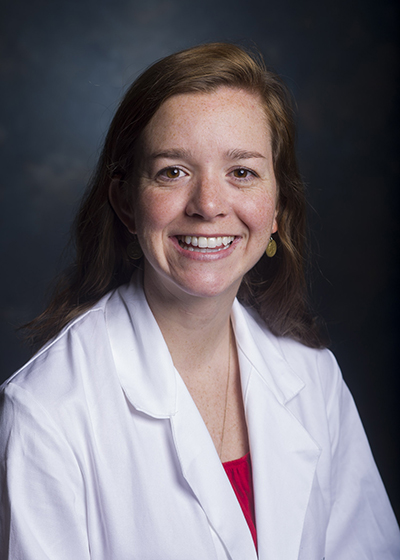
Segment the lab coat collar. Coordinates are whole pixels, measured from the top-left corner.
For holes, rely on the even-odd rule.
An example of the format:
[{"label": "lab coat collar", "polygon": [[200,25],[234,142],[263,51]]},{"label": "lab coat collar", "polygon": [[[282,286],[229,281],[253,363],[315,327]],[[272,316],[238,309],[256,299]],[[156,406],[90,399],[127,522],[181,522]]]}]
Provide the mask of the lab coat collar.
[{"label": "lab coat collar", "polygon": [[[303,389],[305,385],[301,378],[293,371],[284,357],[279,346],[279,339],[271,334],[261,320],[258,315],[250,313],[235,300],[232,311],[232,322],[235,334],[236,343],[239,354],[239,361],[242,357],[241,367],[243,362],[250,364],[254,370],[260,376],[280,403],[285,405]],[[242,379],[242,385],[247,381]]]},{"label": "lab coat collar", "polygon": [[[232,319],[238,351],[243,395],[252,459],[259,558],[282,558],[294,560],[298,557],[301,535],[320,450],[308,433],[285,405],[304,388],[304,383],[290,367],[281,352],[278,341],[235,300],[232,312]],[[169,351],[144,295],[140,275],[135,275],[130,285],[119,288],[107,304],[107,322],[117,373],[128,399],[136,409],[157,418],[170,418],[175,446],[183,474],[206,514],[212,527],[224,544],[233,560],[256,558],[251,535],[207,429],[182,380],[174,367]]]},{"label": "lab coat collar", "polygon": [[132,277],[131,283],[120,287],[108,301],[106,309],[106,320],[116,371],[123,389],[128,399],[136,409],[156,418],[167,418],[176,413],[177,409],[177,374],[172,359],[165,341],[147,302],[142,285],[142,275],[138,273]]}]

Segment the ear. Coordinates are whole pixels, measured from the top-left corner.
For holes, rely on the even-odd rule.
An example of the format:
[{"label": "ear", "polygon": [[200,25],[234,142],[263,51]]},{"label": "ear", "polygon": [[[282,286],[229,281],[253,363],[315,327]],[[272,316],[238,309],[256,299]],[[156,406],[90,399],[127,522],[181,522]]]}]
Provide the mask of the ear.
[{"label": "ear", "polygon": [[276,233],[278,230],[278,219],[279,211],[277,207],[276,209],[274,219],[272,227],[271,233]]},{"label": "ear", "polygon": [[126,191],[120,177],[114,177],[111,181],[109,187],[109,200],[112,207],[121,221],[127,228],[130,233],[135,234],[136,232],[134,216]]}]

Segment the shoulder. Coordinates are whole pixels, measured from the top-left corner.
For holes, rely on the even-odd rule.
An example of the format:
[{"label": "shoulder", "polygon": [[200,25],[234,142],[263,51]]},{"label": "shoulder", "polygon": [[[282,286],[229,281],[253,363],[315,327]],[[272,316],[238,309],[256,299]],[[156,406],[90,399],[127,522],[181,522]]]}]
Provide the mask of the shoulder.
[{"label": "shoulder", "polygon": [[335,357],[331,351],[326,348],[318,349],[309,347],[288,337],[276,336],[269,330],[265,323],[255,311],[235,302],[234,310],[238,321],[246,326],[246,329],[254,341],[254,347],[262,355],[266,362],[280,370],[284,376],[288,377],[292,374],[301,380],[304,385],[310,389],[318,387],[324,392],[330,392],[343,381],[341,372]]},{"label": "shoulder", "polygon": [[312,348],[304,344],[289,337],[277,336],[272,333],[262,319],[255,310],[245,307],[238,302],[235,302],[235,312],[240,314],[240,320],[245,321],[252,335],[259,343],[260,349],[272,346],[289,364],[300,364],[308,365],[315,364],[324,369],[337,367],[336,359],[330,350],[326,348]]},{"label": "shoulder", "polygon": [[82,374],[89,370],[96,371],[97,375],[101,373],[107,358],[110,354],[107,329],[107,314],[109,309],[118,305],[120,299],[117,292],[110,292],[92,307],[69,323],[60,333],[37,352],[25,365],[2,384],[0,390],[6,397],[11,395],[25,395],[45,404],[55,403],[66,395],[73,394],[76,390],[78,385],[82,385]]}]

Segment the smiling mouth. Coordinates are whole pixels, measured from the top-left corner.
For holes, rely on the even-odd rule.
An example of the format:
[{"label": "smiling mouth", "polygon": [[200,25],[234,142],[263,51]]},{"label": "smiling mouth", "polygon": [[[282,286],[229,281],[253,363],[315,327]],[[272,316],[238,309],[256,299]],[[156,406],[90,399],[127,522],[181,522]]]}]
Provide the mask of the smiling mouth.
[{"label": "smiling mouth", "polygon": [[180,247],[190,251],[201,252],[203,253],[208,252],[217,252],[225,250],[230,246],[235,238],[234,236],[207,237],[199,236],[177,236]]}]

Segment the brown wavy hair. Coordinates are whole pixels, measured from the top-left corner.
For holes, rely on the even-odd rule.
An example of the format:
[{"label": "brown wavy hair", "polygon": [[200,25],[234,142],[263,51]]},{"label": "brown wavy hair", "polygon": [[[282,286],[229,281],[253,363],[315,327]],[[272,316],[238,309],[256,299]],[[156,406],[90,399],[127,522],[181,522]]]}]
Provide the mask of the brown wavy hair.
[{"label": "brown wavy hair", "polygon": [[295,152],[295,131],[292,100],[288,90],[277,74],[266,67],[260,53],[251,53],[233,44],[213,43],[198,46],[167,56],[151,66],[135,80],[122,100],[110,126],[98,164],[75,220],[73,237],[76,251],[75,262],[60,278],[48,307],[43,313],[26,326],[28,338],[36,346],[43,344],[54,336],[72,319],[90,307],[109,291],[129,281],[137,264],[128,257],[127,248],[132,238],[111,207],[108,193],[111,180],[118,176],[121,180],[121,188],[127,188],[131,185],[137,163],[138,141],[143,131],[162,103],[176,94],[213,92],[222,86],[242,89],[260,96],[267,116],[271,132],[274,169],[278,187],[278,231],[274,236],[279,248],[275,258],[264,257],[244,278],[238,296],[241,301],[257,310],[271,331],[276,335],[291,337],[311,347],[319,347],[323,345],[317,324],[309,310],[304,270],[304,264],[306,215],[304,186],[299,174]]}]

